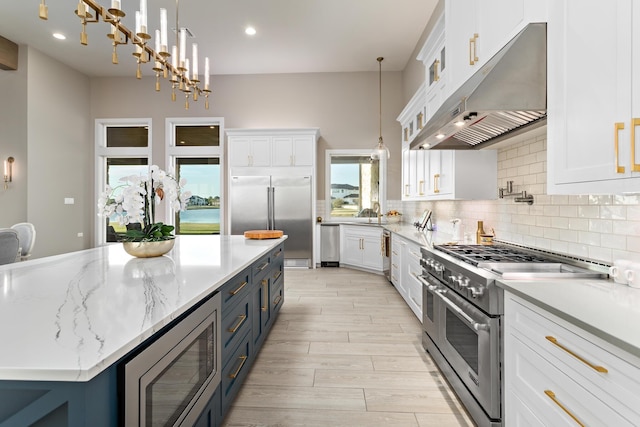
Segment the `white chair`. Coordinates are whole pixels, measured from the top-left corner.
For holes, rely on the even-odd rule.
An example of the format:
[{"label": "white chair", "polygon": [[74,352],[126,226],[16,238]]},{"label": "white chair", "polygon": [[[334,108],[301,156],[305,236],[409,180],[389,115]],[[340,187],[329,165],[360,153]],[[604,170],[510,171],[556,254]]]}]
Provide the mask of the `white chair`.
[{"label": "white chair", "polygon": [[17,232],[20,246],[20,260],[24,261],[30,257],[32,252],[35,241],[36,236],[36,232],[35,228],[33,224],[24,222],[15,224],[10,228]]},{"label": "white chair", "polygon": [[9,228],[0,229],[0,265],[16,262],[19,256],[19,249],[20,245],[18,237],[18,233],[14,230]]}]

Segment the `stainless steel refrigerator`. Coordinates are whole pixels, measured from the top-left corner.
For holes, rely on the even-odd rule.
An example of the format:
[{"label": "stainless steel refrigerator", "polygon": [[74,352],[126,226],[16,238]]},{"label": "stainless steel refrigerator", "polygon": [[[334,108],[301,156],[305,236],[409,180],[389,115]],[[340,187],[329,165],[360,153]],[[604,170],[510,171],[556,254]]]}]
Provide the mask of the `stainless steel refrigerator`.
[{"label": "stainless steel refrigerator", "polygon": [[313,230],[311,176],[232,176],[230,187],[230,214],[231,234],[242,234],[248,230],[281,230],[289,237],[285,242],[285,265],[290,266],[308,267],[312,266]]}]

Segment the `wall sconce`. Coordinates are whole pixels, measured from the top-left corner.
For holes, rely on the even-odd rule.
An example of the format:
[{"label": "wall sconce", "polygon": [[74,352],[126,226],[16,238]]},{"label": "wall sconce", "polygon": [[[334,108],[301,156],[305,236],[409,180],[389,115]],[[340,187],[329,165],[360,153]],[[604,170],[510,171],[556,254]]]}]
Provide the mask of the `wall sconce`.
[{"label": "wall sconce", "polygon": [[8,183],[13,181],[12,180],[12,166],[15,160],[14,158],[10,156],[4,162],[4,190],[8,189]]}]

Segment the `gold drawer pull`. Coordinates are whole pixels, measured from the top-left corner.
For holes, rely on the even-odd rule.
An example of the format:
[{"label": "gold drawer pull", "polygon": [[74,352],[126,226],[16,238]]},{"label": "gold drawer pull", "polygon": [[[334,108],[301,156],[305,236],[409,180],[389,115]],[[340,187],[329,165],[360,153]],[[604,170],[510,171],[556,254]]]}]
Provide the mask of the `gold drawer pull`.
[{"label": "gold drawer pull", "polygon": [[440,174],[434,174],[434,193],[439,193],[440,191],[439,186],[439,182]]},{"label": "gold drawer pull", "polygon": [[419,183],[419,195],[424,195],[424,180],[420,180]]},{"label": "gold drawer pull", "polygon": [[568,415],[581,427],[585,427],[583,423],[581,423],[579,419],[561,403],[558,401],[554,392],[550,390],[545,390],[544,393],[557,405]]},{"label": "gold drawer pull", "polygon": [[274,277],[274,281],[278,279],[282,274],[282,273],[283,272],[279,271],[274,275],[273,279]]},{"label": "gold drawer pull", "polygon": [[268,281],[264,279],[261,282],[261,286],[263,286],[263,290],[264,294],[263,298],[264,304],[261,308],[262,311],[265,312],[268,310]]},{"label": "gold drawer pull", "polygon": [[229,374],[229,378],[234,379],[238,376],[245,363],[249,356],[243,355],[238,358],[240,361],[238,368],[233,373]]},{"label": "gold drawer pull", "polygon": [[587,365],[598,372],[603,373],[608,373],[608,371],[605,367],[594,365],[564,346],[558,342],[556,338],[552,336],[546,336],[546,339],[580,361]]},{"label": "gold drawer pull", "polygon": [[276,258],[280,256],[281,256],[282,252],[282,250],[280,250],[274,254],[274,258]]},{"label": "gold drawer pull", "polygon": [[265,262],[265,263],[258,267],[256,268],[260,271],[264,270],[269,264],[269,262]]},{"label": "gold drawer pull", "polygon": [[234,290],[230,291],[229,293],[233,296],[239,293],[248,283],[247,281],[243,281],[240,285],[239,287]]},{"label": "gold drawer pull", "polygon": [[[614,145],[615,163],[616,173],[621,174],[625,173],[625,166],[619,166],[619,132],[624,129],[624,123],[616,122],[614,130]],[[633,135],[633,129],[632,132]]]},{"label": "gold drawer pull", "polygon": [[438,74],[438,69],[440,62],[439,60],[436,60],[434,64],[434,76],[433,81],[435,82],[439,81],[440,78]]},{"label": "gold drawer pull", "polygon": [[280,296],[279,294],[274,301],[274,306],[276,306],[281,302],[282,298],[281,294]]},{"label": "gold drawer pull", "polygon": [[473,37],[469,39],[469,64],[471,65],[475,65],[475,63],[479,60],[477,56],[477,40],[479,36],[476,32]]},{"label": "gold drawer pull", "polygon": [[232,327],[228,329],[229,332],[233,334],[234,333],[240,328],[245,321],[246,321],[247,317],[246,315],[241,315],[237,317],[239,319],[235,326]]},{"label": "gold drawer pull", "polygon": [[635,163],[636,159],[635,152],[635,128],[640,125],[640,118],[633,118],[631,121],[631,170],[634,172],[640,172],[640,164]]}]

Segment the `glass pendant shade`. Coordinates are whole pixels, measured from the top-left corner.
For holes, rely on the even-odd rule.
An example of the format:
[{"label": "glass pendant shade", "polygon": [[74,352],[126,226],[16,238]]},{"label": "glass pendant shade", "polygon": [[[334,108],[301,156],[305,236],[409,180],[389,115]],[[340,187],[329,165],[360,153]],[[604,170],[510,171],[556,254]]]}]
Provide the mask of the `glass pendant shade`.
[{"label": "glass pendant shade", "polygon": [[379,132],[379,139],[377,144],[374,148],[371,154],[371,159],[378,160],[384,157],[388,160],[390,157],[390,152],[388,148],[384,144],[382,134],[382,83],[381,79],[382,75],[381,67],[381,63],[384,58],[382,57],[378,57],[377,60],[379,63],[379,125],[380,123]]}]

